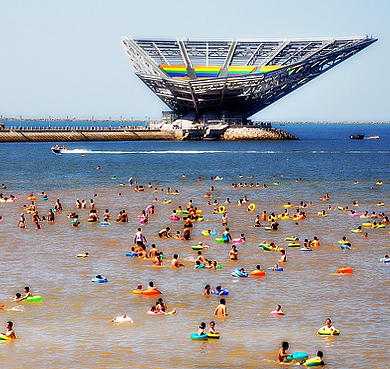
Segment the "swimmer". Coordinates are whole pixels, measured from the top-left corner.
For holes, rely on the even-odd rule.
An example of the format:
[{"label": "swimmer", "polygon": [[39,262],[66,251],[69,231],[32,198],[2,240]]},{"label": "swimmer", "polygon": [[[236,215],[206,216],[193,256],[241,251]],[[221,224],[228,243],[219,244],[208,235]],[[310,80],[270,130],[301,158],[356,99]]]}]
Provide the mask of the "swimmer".
[{"label": "swimmer", "polygon": [[[208,260],[203,256],[201,251],[198,251],[197,253],[198,257],[197,255],[197,261],[198,261],[202,264],[206,264]],[[201,241],[200,244],[202,244]]]},{"label": "swimmer", "polygon": [[183,235],[184,240],[190,240],[191,238],[191,229],[192,225],[190,222],[191,226],[188,226],[184,228]]},{"label": "swimmer", "polygon": [[149,285],[147,290],[150,291],[156,291],[160,294],[162,294],[162,292],[155,287],[154,288],[154,284],[151,280],[149,283]]},{"label": "swimmer", "polygon": [[326,325],[320,328],[320,330],[324,331],[331,334],[332,335],[336,332],[336,328],[333,326],[330,318],[327,318],[326,321]]},{"label": "swimmer", "polygon": [[279,262],[287,262],[287,258],[285,250],[281,250],[280,253],[281,251],[281,260],[280,258]]},{"label": "swimmer", "polygon": [[256,269],[252,272],[257,272],[261,271],[261,267],[258,263],[258,265],[256,265]]},{"label": "swimmer", "polygon": [[220,333],[216,331],[215,328],[215,323],[216,322],[212,321],[208,324],[210,325],[209,332],[207,333],[212,334],[214,334],[215,335]]},{"label": "swimmer", "polygon": [[281,305],[278,304],[275,309],[275,310],[271,312],[271,314],[280,315],[285,315],[285,314],[282,310]]},{"label": "swimmer", "polygon": [[232,240],[232,237],[229,231],[229,228],[226,228],[222,235],[224,243],[227,243]]},{"label": "swimmer", "polygon": [[159,253],[159,252],[155,244],[153,244],[152,243],[151,248],[149,252],[149,258],[155,258]]},{"label": "swimmer", "polygon": [[126,322],[133,323],[133,319],[132,321],[131,317],[127,316],[127,314],[122,314],[122,315],[115,318],[111,319],[111,322],[118,323]]},{"label": "swimmer", "polygon": [[289,354],[291,353],[287,352],[287,351],[289,347],[289,343],[285,341],[283,343],[282,341],[282,346],[279,350],[277,356],[277,362],[279,363],[283,363],[286,357],[291,355]]},{"label": "swimmer", "polygon": [[33,294],[31,292],[29,287],[27,286],[26,285],[24,289],[25,293],[25,296],[23,297],[21,297],[17,300],[22,301],[28,298],[29,297],[33,297]]},{"label": "swimmer", "polygon": [[320,365],[322,366],[326,364],[323,361],[323,352],[321,351],[317,351],[316,357],[309,359],[300,361],[299,363],[300,365],[304,365],[308,360],[315,362],[318,361],[319,363],[317,364],[316,362],[316,365]]},{"label": "swimmer", "polygon": [[260,219],[260,215],[257,215],[255,219],[255,224],[254,226],[258,228],[259,227],[261,227]]},{"label": "swimmer", "polygon": [[89,257],[89,253],[88,252],[84,252],[81,254],[77,254],[76,257]]},{"label": "swimmer", "polygon": [[214,315],[220,316],[224,316],[228,315],[227,313],[226,300],[223,298],[220,299],[220,303],[217,307],[214,312]]},{"label": "swimmer", "polygon": [[206,324],[203,322],[202,322],[199,327],[197,333],[199,335],[206,335],[205,328],[206,328]]},{"label": "swimmer", "polygon": [[310,244],[311,247],[319,247],[320,245],[320,241],[319,243],[318,237],[314,236],[313,240]]},{"label": "swimmer", "polygon": [[170,227],[166,227],[166,228],[161,229],[158,233],[159,238],[171,238],[171,235],[169,231],[170,231]]},{"label": "swimmer", "polygon": [[369,236],[367,232],[366,232],[360,237],[365,238],[369,238]]},{"label": "swimmer", "polygon": [[174,267],[178,268],[181,267],[185,267],[185,265],[179,262],[178,258],[179,258],[178,254],[175,254],[174,253],[173,258],[171,262],[171,266]]},{"label": "swimmer", "polygon": [[210,284],[207,284],[205,287],[205,288],[202,294],[205,296],[210,296],[211,294],[211,288]]},{"label": "swimmer", "polygon": [[1,334],[8,337],[8,338],[15,339],[17,338],[15,333],[13,329],[13,323],[12,321],[8,321],[6,324],[6,332],[0,332],[0,334]]},{"label": "swimmer", "polygon": [[142,245],[145,243],[143,242],[147,242],[146,238],[141,229],[142,228],[138,228],[138,229],[134,237],[134,244],[141,245]]},{"label": "swimmer", "polygon": [[238,253],[237,249],[235,245],[233,245],[232,248],[229,253],[229,256],[231,260],[237,260]]},{"label": "swimmer", "polygon": [[222,226],[222,227],[226,227],[228,223],[228,217],[226,212],[224,212],[221,218]]}]

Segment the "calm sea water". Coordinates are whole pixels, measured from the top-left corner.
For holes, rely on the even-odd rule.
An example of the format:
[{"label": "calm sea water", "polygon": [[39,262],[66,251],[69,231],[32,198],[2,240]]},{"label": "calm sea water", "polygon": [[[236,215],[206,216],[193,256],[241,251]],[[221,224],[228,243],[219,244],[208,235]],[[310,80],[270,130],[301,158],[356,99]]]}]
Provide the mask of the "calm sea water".
[{"label": "calm sea water", "polygon": [[[390,266],[379,262],[379,258],[390,251],[389,226],[384,229],[367,229],[370,238],[364,239],[350,231],[364,222],[359,218],[350,218],[345,211],[330,210],[327,218],[318,218],[317,213],[328,206],[318,198],[329,192],[331,207],[352,206],[353,200],[359,200],[358,212],[390,212],[389,125],[287,125],[282,128],[300,137],[301,141],[249,142],[76,142],[67,145],[72,153],[56,156],[50,152],[51,143],[0,144],[0,183],[6,184],[5,195],[15,194],[19,201],[12,203],[0,203],[0,216],[2,282],[0,286],[0,301],[8,308],[23,307],[23,311],[0,311],[0,328],[9,320],[14,321],[18,340],[11,342],[0,341],[0,367],[25,367],[25,359],[39,368],[110,367],[212,368],[217,367],[277,368],[276,354],[283,340],[288,340],[292,351],[304,351],[313,357],[318,349],[324,351],[324,360],[330,368],[387,368],[388,342],[388,295]],[[203,196],[214,185],[213,199],[223,203],[228,196],[233,203],[227,205],[228,223],[234,238],[245,232],[247,242],[238,246],[238,262],[230,261],[228,255],[231,245],[219,244],[200,234],[203,229],[222,231],[220,216],[213,215]],[[154,267],[151,261],[126,257],[139,223],[137,216],[156,196],[156,213],[143,228],[150,244],[155,243],[166,256],[162,268]],[[190,201],[204,212],[205,221],[194,224],[191,241],[161,240],[156,233],[168,224],[174,231],[183,229],[183,222],[170,221],[171,210]],[[59,197],[64,208],[53,224],[42,223],[42,230],[36,230],[27,214],[27,230],[19,231],[17,221],[29,192],[37,194],[43,191],[49,195],[49,201],[37,201],[40,214],[46,214]],[[299,222],[280,220],[280,230],[271,233],[253,226],[255,215],[263,211],[281,213],[287,201],[312,203],[306,210],[307,219]],[[279,253],[264,252],[257,245],[265,239],[286,247],[288,259],[283,272],[268,272],[264,278],[233,279],[230,274],[237,266],[252,270],[259,263],[265,270],[280,259]],[[115,218],[120,209],[127,209],[130,223],[104,225],[87,223],[88,210],[75,210],[75,199],[94,199],[99,216],[107,207]],[[177,316],[152,316],[145,314],[157,299],[133,295],[132,290],[140,283],[145,285],[154,280],[170,310],[177,307]],[[223,319],[212,316],[219,298],[201,296],[206,283],[214,286],[221,284],[230,291],[227,301],[229,316]],[[201,241],[210,245],[204,256],[222,263],[222,270],[196,270],[192,268],[196,254],[190,247]],[[215,320],[222,339],[208,342],[192,342],[189,337],[201,322]],[[312,252],[287,248],[284,238],[294,235],[304,238],[320,237],[321,246]],[[35,294],[44,296],[42,303],[16,303],[9,299],[17,292],[22,292],[25,285],[29,285]],[[329,338],[317,336],[316,332],[328,316],[341,331],[341,336]],[[143,194],[118,184],[128,182],[129,176],[145,186],[150,182],[161,191],[157,195],[148,189]],[[125,312],[133,318],[135,324],[112,324],[110,319]],[[254,213],[236,204],[245,194],[257,206]],[[179,270],[170,268],[171,257],[176,252],[187,266]],[[231,183],[266,183],[268,187],[232,189]],[[65,214],[78,211],[81,223],[78,228],[72,227]],[[380,140],[349,140],[349,134],[380,135]],[[353,250],[342,251],[337,243],[345,235],[352,242]],[[355,272],[353,276],[335,275],[337,268],[351,266]],[[97,274],[104,274],[110,281],[106,284],[93,284],[90,279]],[[270,315],[276,304],[281,304],[286,315],[278,319]],[[170,196],[160,190],[169,187],[180,190],[180,196]],[[76,254],[87,250],[91,256],[85,259],[74,258]],[[223,176],[223,181],[210,181],[212,175]],[[376,186],[375,179],[381,179],[384,185]],[[374,206],[379,201],[386,202],[384,207]],[[163,205],[164,198],[172,200],[171,204]]]}]

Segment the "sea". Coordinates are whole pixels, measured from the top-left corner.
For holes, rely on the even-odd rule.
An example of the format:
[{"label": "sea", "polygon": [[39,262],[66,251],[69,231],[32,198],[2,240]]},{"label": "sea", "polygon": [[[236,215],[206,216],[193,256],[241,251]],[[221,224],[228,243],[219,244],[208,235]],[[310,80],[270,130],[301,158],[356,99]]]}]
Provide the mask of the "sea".
[{"label": "sea", "polygon": [[[17,201],[0,203],[0,263],[1,267],[0,302],[6,308],[0,314],[0,332],[4,332],[6,321],[13,321],[18,340],[0,342],[0,368],[72,368],[280,368],[275,357],[283,341],[289,341],[291,352],[306,352],[311,358],[321,349],[327,368],[387,368],[390,349],[388,324],[389,312],[390,265],[379,261],[383,256],[390,253],[390,224],[383,229],[363,228],[369,238],[350,232],[367,220],[349,216],[349,212],[390,215],[390,124],[273,124],[298,137],[299,141],[194,141],[68,142],[66,154],[54,155],[50,149],[55,143],[0,143],[0,185],[4,183],[3,197],[15,196]],[[203,213],[204,221],[194,222],[190,241],[159,238],[158,231],[169,226],[172,232],[183,231],[184,220],[172,221],[169,217],[178,206],[185,208],[190,200]],[[237,245],[238,261],[231,261],[228,255],[233,243],[217,243],[212,236],[202,236],[202,230],[215,230],[220,237],[223,231],[220,214],[213,214],[214,207],[225,205],[231,235],[234,239],[245,233],[246,242]],[[152,260],[128,257],[138,227],[142,227],[149,248],[154,243],[165,256],[162,267],[153,266]],[[281,214],[289,201],[293,206],[288,210],[291,216],[298,209],[305,212],[306,220],[279,220],[278,231],[268,231],[269,221],[261,222],[264,227],[254,228],[255,216],[263,212]],[[152,280],[170,310],[177,308],[177,315],[152,315],[146,314],[158,299],[154,296],[133,295],[132,291],[141,283],[145,288]],[[41,222],[38,230],[24,209],[30,192],[37,197],[36,204],[40,215],[46,215],[58,198],[64,210],[55,214],[55,223]],[[76,199],[94,200],[99,218],[107,208],[113,216],[108,225],[87,222],[89,210],[75,208]],[[219,318],[213,314],[220,297],[201,295],[207,283],[214,289],[218,284],[230,292],[226,297],[228,316]],[[219,340],[193,341],[189,338],[203,321],[208,325],[213,320],[221,336]],[[206,258],[217,261],[223,269],[194,269],[197,253],[190,248],[200,242],[210,247],[202,252]],[[284,238],[298,236],[300,241],[318,236],[321,245],[309,252],[289,247]],[[252,272],[258,264],[267,272],[265,277],[234,278],[231,274],[238,267]],[[12,300],[16,292],[23,293],[24,286],[29,286],[33,294],[42,296],[42,302],[19,302]],[[340,336],[325,337],[315,334],[328,317],[341,332]],[[279,252],[265,252],[258,244],[272,242],[286,250],[287,262],[282,265]],[[156,210],[147,223],[141,226],[138,215],[152,203]],[[125,312],[135,323],[114,323],[110,320]],[[122,209],[129,214],[129,223],[116,223],[115,218]],[[185,266],[175,270],[170,265],[174,253]],[[79,214],[80,226],[74,227],[66,214]],[[26,230],[18,229],[18,220],[21,213],[26,215]],[[349,250],[341,249],[339,242],[345,236],[353,247]],[[93,283],[91,279],[98,274],[106,276],[108,283]],[[339,275],[337,269],[353,267],[354,275]],[[275,316],[269,313],[281,304],[285,316]],[[276,262],[284,268],[281,272],[268,271]],[[349,135],[366,134],[363,140],[350,140]],[[89,252],[89,258],[74,257],[81,252]],[[167,193],[168,187],[181,193],[175,196]],[[238,201],[245,196],[250,200],[239,207]],[[145,186],[144,192],[135,192],[135,186]],[[42,191],[49,196],[47,202],[40,199]],[[249,203],[256,206],[255,211],[248,211]],[[319,199],[329,193],[329,202]],[[324,209],[328,217],[317,216]],[[300,209],[295,205],[302,203],[308,205]],[[203,198],[209,192],[213,199]]]}]

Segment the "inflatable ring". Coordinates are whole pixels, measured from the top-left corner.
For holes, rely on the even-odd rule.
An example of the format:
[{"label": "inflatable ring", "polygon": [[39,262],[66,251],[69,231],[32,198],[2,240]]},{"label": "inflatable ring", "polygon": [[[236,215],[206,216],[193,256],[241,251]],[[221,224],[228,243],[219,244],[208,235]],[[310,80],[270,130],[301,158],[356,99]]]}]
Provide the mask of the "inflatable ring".
[{"label": "inflatable ring", "polygon": [[148,296],[155,296],[160,294],[161,293],[157,290],[132,290],[133,294],[140,294]]},{"label": "inflatable ring", "polygon": [[137,257],[137,254],[134,252],[126,252],[126,254],[124,255],[132,257],[133,258]]},{"label": "inflatable ring", "polygon": [[352,229],[351,232],[354,233],[362,233],[362,230],[360,229]]},{"label": "inflatable ring", "polygon": [[300,244],[298,243],[290,243],[289,242],[288,247],[300,247]]},{"label": "inflatable ring", "polygon": [[286,358],[287,361],[298,360],[308,359],[308,355],[307,353],[299,352],[296,352],[292,353],[288,356]]},{"label": "inflatable ring", "polygon": [[333,333],[330,331],[322,329],[319,329],[317,332],[318,335],[329,335],[327,336],[332,335],[340,335],[340,330],[336,329]]},{"label": "inflatable ring", "polygon": [[308,359],[301,365],[309,367],[314,366],[321,366],[323,365],[323,361],[321,359],[317,358],[310,358],[312,359]]},{"label": "inflatable ring", "polygon": [[240,269],[236,268],[231,274],[231,276],[236,277],[243,277],[241,278],[249,277],[250,275],[250,274],[246,272],[242,273]]},{"label": "inflatable ring", "polygon": [[341,268],[337,270],[337,273],[340,274],[353,274],[353,269],[349,267],[344,267],[346,268]]},{"label": "inflatable ring", "polygon": [[89,257],[89,255],[81,254],[77,254],[76,257],[81,258]]},{"label": "inflatable ring", "polygon": [[26,298],[25,301],[30,302],[35,302],[42,301],[42,296],[35,295],[37,296],[31,296]]},{"label": "inflatable ring", "polygon": [[251,272],[250,275],[254,277],[264,277],[266,275],[265,271],[259,270],[255,270]]},{"label": "inflatable ring", "polygon": [[1,334],[0,335],[0,340],[11,340],[13,339],[5,335]]},{"label": "inflatable ring", "polygon": [[342,244],[340,245],[341,249],[350,250],[351,248],[351,246],[347,244]]},{"label": "inflatable ring", "polygon": [[248,205],[248,211],[252,211],[251,212],[255,210],[256,209],[256,205],[253,203],[252,203]]},{"label": "inflatable ring", "polygon": [[93,282],[104,283],[108,282],[109,281],[105,278],[99,278],[93,277],[91,281]]},{"label": "inflatable ring", "polygon": [[190,333],[190,338],[193,340],[206,340],[208,339],[208,335],[207,334],[201,335],[200,335],[196,333],[192,333],[191,335]]},{"label": "inflatable ring", "polygon": [[171,217],[171,220],[174,221],[178,221],[181,219],[178,217]]},{"label": "inflatable ring", "polygon": [[213,339],[218,339],[220,338],[220,334],[219,333],[217,334],[207,333],[207,337]]},{"label": "inflatable ring", "polygon": [[224,243],[224,238],[222,237],[217,237],[219,238],[215,238],[214,241],[220,243]]},{"label": "inflatable ring", "polygon": [[274,269],[272,268],[267,269],[270,271],[283,271],[283,268],[276,268]]},{"label": "inflatable ring", "polygon": [[218,207],[218,213],[224,213],[226,210],[225,206],[222,205]]},{"label": "inflatable ring", "polygon": [[163,204],[169,204],[173,201],[170,200],[164,200]]}]

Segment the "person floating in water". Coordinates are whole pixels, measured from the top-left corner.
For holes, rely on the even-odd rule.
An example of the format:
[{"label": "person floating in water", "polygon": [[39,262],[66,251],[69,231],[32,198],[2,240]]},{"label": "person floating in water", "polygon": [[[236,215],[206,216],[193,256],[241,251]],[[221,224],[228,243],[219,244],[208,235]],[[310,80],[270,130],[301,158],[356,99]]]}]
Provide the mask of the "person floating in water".
[{"label": "person floating in water", "polygon": [[6,332],[0,332],[0,334],[1,334],[7,337],[12,339],[16,339],[17,338],[15,333],[13,329],[13,323],[12,321],[8,321],[6,324]]}]

